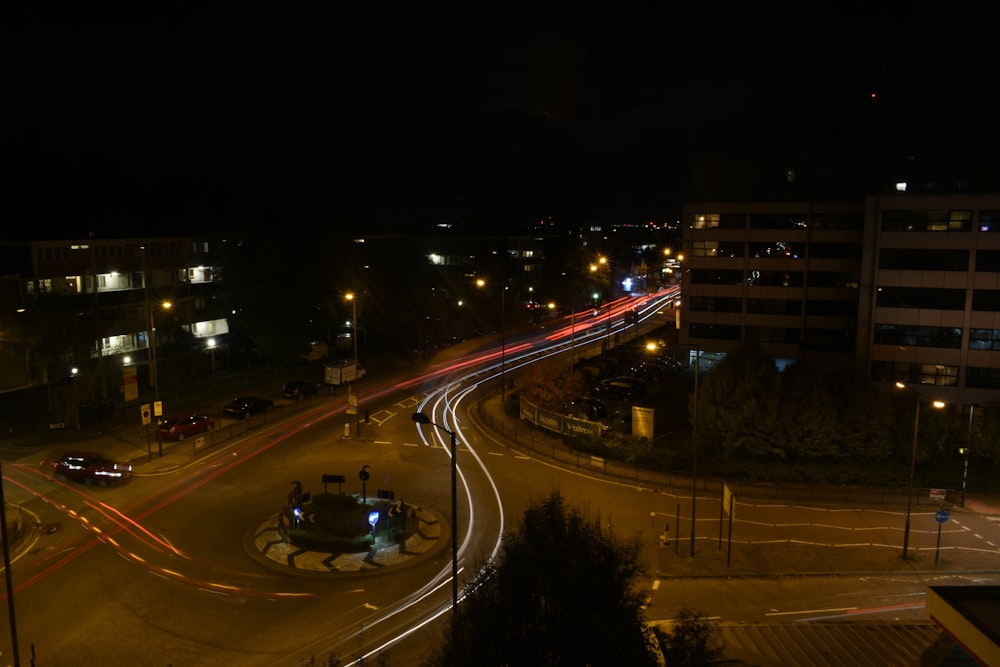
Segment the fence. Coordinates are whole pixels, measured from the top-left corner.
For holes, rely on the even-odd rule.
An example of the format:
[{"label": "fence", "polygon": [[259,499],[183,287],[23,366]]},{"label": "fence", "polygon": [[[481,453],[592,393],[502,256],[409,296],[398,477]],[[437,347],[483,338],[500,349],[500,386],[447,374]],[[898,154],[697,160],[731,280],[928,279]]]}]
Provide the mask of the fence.
[{"label": "fence", "polygon": [[[478,398],[476,414],[481,423],[504,440],[533,453],[546,456],[559,463],[578,469],[674,493],[690,495],[694,489],[699,494],[721,498],[724,483],[733,494],[743,499],[827,502],[866,505],[906,505],[908,488],[748,481],[736,479],[724,479],[709,475],[696,475],[693,486],[691,471],[675,471],[644,467],[575,450],[564,437],[527,419],[534,411],[517,409],[521,419],[506,415],[496,390],[487,390]],[[959,490],[945,488],[943,498],[937,489],[914,488],[912,499],[913,507],[927,506],[938,507],[958,504]]]}]

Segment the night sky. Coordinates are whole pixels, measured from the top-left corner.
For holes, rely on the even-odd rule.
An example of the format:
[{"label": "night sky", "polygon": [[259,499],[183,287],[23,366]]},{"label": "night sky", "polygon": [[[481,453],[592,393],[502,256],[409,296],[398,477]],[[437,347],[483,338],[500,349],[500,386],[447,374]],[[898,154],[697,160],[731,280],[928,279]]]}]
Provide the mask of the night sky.
[{"label": "night sky", "polygon": [[390,11],[241,17],[191,7],[185,13],[100,23],[89,17],[64,17],[60,23],[19,16],[3,28],[4,151],[8,169],[4,214],[8,236],[70,236],[201,232],[259,219],[270,225],[290,218],[392,231],[431,219],[515,222],[551,215],[566,221],[666,219],[677,214],[690,161],[697,152],[797,151],[831,163],[872,162],[904,156],[952,160],[987,159],[997,151],[997,57],[972,32],[986,17],[816,13],[723,15],[670,10],[667,3],[617,3],[612,11],[595,3],[548,2],[433,8],[405,15]]}]

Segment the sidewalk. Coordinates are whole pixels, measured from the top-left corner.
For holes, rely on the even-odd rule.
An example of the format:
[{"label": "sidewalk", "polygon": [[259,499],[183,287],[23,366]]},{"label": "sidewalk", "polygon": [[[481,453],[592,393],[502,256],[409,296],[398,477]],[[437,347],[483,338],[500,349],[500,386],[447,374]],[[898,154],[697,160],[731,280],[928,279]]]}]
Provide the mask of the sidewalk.
[{"label": "sidewalk", "polygon": [[[937,572],[979,572],[1000,573],[1000,548],[977,550],[958,550],[943,544],[935,557],[935,549],[910,548],[910,558],[902,560],[901,547],[869,546],[838,547],[821,545],[813,546],[788,542],[766,543],[750,543],[734,538],[731,547],[725,538],[720,542],[717,535],[696,535],[693,558],[690,539],[683,535],[672,535],[670,543],[658,547],[657,575],[668,577],[687,577],[813,575]],[[560,453],[570,449],[557,434],[504,414],[499,395],[484,399],[482,404],[496,435],[502,438],[512,449],[523,449],[516,441],[525,439],[524,431],[531,431],[532,448],[523,450],[534,457],[546,458],[549,453]],[[964,514],[974,514],[995,519],[1000,532],[1000,496],[968,494],[963,507],[953,506],[950,511],[956,521]],[[675,475],[670,478],[675,488],[690,494],[690,481],[685,481],[682,490]],[[887,505],[886,511],[903,513],[905,506]],[[845,502],[836,506],[845,508],[860,507],[865,505]],[[599,474],[595,468],[587,467],[588,474]],[[566,458],[552,459],[557,463],[565,464]],[[634,484],[634,479],[622,477],[617,478]],[[780,503],[796,502],[784,497]],[[518,439],[509,436],[515,433],[521,434]]]}]

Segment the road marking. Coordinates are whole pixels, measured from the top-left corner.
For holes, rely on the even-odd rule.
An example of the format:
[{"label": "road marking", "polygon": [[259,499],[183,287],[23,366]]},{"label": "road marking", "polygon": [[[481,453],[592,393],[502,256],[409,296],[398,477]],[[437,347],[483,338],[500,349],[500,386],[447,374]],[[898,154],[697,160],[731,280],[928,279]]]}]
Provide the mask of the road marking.
[{"label": "road marking", "polygon": [[784,616],[808,614],[827,613],[839,612],[838,613],[857,611],[858,607],[845,607],[843,608],[835,608],[819,609],[795,611],[777,612],[769,612],[764,615],[766,616]]}]

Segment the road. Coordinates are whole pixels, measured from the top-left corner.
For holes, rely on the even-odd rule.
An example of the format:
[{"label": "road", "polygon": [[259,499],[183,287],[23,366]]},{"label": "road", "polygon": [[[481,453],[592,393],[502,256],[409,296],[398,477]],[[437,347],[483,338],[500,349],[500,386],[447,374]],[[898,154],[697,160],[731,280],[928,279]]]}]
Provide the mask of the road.
[{"label": "road", "polygon": [[[387,488],[408,502],[430,509],[450,528],[451,470],[447,433],[431,425],[418,428],[409,417],[418,410],[457,435],[459,581],[496,553],[502,531],[510,529],[526,505],[555,491],[623,537],[639,537],[649,566],[650,620],[667,621],[681,608],[697,605],[714,618],[734,620],[888,617],[922,619],[921,592],[936,573],[901,573],[811,577],[727,577],[717,543],[718,501],[699,499],[697,556],[692,558],[660,543],[661,521],[685,510],[690,499],[663,489],[644,488],[562,467],[517,450],[477,426],[468,409],[483,388],[497,384],[502,359],[510,376],[520,366],[549,353],[542,337],[533,332],[431,367],[420,376],[373,379],[364,386],[363,400],[373,417],[362,437],[344,437],[344,402],[321,397],[310,407],[209,449],[179,469],[139,476],[119,488],[97,489],[56,482],[27,460],[3,464],[7,501],[35,514],[44,528],[36,543],[12,568],[20,656],[37,656],[37,664],[289,665],[335,657],[346,662],[379,657],[396,664],[415,664],[431,642],[438,640],[451,600],[451,553],[447,547],[395,570],[317,576],[269,564],[247,552],[247,536],[282,507],[294,480],[313,493],[322,490],[321,475],[344,474],[346,493],[361,493],[360,468],[369,465],[368,494]],[[846,534],[866,530],[865,541],[899,541],[892,519],[862,512],[824,513],[820,522],[809,508],[769,508],[741,500],[736,514],[733,567],[758,558],[767,545],[807,532],[816,549],[832,549]],[[947,535],[948,548],[996,540],[996,524],[967,525]],[[587,343],[586,330],[575,323],[546,331],[549,341]],[[6,664],[12,664],[9,637],[0,640]],[[915,519],[914,548],[927,541]],[[940,573],[944,581],[966,576]]]}]

